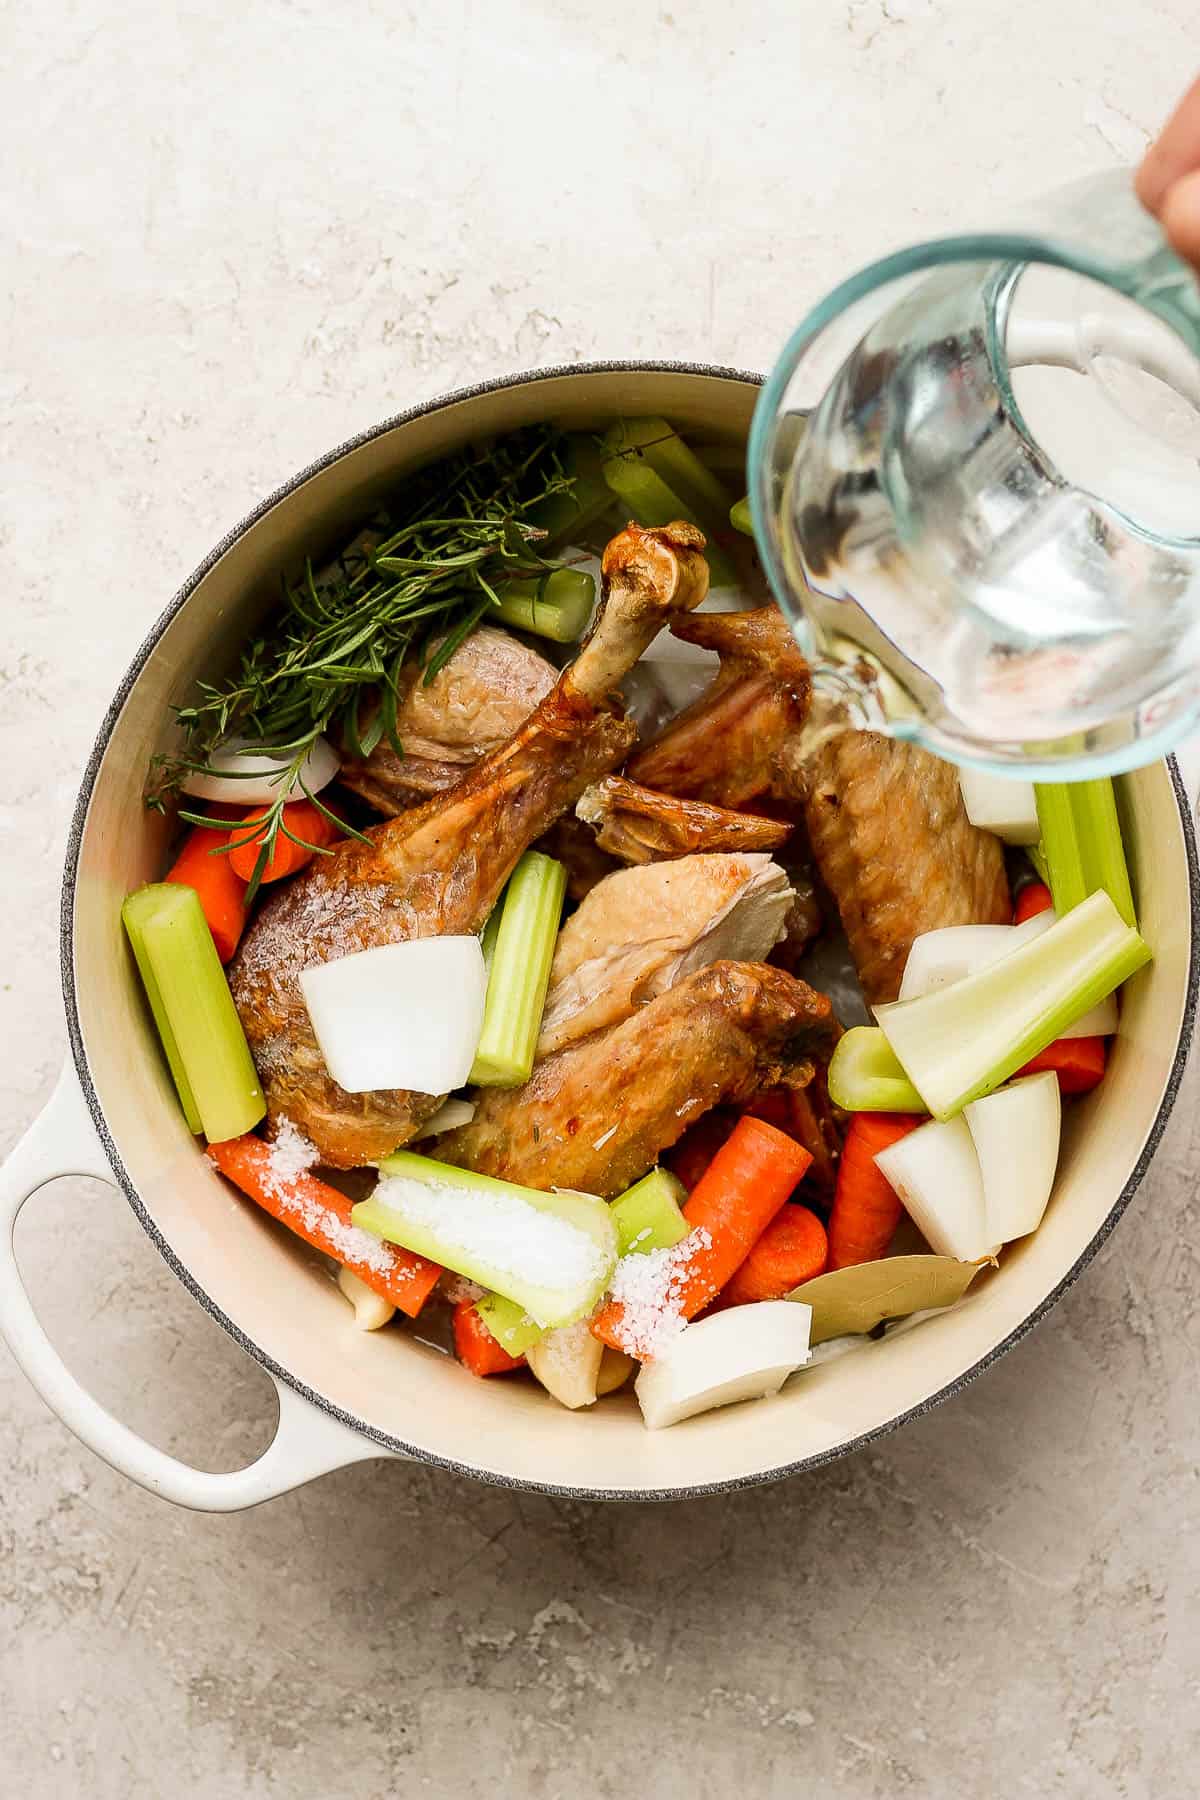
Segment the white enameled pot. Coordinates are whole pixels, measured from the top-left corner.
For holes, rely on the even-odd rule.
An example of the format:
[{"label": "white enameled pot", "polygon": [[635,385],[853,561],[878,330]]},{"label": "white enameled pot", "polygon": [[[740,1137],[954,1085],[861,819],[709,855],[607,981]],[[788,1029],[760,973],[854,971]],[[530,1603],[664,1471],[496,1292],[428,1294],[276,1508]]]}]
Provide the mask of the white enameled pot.
[{"label": "white enameled pot", "polygon": [[[359,1334],[319,1258],[228,1190],[188,1133],[155,1042],[120,926],[122,895],[162,871],[166,824],[137,806],[149,757],[167,741],[172,705],[231,654],[270,598],[281,566],[330,542],[401,475],[465,442],[546,419],[581,428],[626,413],[665,415],[704,436],[745,439],[758,380],[733,371],[689,366],[615,364],[543,372],[466,390],[388,421],[299,474],[221,542],[153,627],[105,717],[82,784],[67,858],[62,911],[62,969],[71,1054],[55,1096],[0,1172],[0,1330],[43,1398],[95,1453],[145,1487],[186,1506],[223,1511],[254,1504],[355,1459],[391,1455],[424,1459],[485,1480],[590,1498],[669,1498],[730,1489],[805,1469],[859,1446],[954,1392],[1031,1328],[1079,1273],[1130,1201],[1159,1138],[1181,1074],[1193,1014],[1197,876],[1190,819],[1177,772],[1162,762],[1121,779],[1121,796],[1142,924],[1156,958],[1128,987],[1108,1075],[1100,1092],[1072,1110],[1055,1195],[1039,1233],[1013,1248],[959,1310],[796,1377],[776,1399],[709,1414],[663,1433],[646,1432],[631,1394],[570,1414],[530,1383],[483,1383],[401,1331]],[[256,1464],[228,1475],[197,1472],[148,1445],[97,1405],[64,1366],[35,1319],[12,1254],[12,1228],[23,1203],[51,1178],[74,1172],[118,1183],[153,1242],[200,1303],[272,1374],[281,1396],[278,1436]]]}]

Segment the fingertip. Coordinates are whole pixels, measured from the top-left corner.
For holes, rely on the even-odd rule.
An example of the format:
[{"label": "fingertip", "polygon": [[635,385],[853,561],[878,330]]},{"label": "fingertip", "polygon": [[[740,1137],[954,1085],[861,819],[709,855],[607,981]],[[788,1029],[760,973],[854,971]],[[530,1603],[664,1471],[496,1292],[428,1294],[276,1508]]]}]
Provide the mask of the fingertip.
[{"label": "fingertip", "polygon": [[1141,205],[1153,215],[1158,216],[1167,186],[1167,174],[1161,157],[1157,153],[1158,145],[1152,145],[1146,153],[1135,175],[1134,185],[1136,195]]},{"label": "fingertip", "polygon": [[1200,170],[1196,170],[1172,183],[1162,200],[1159,215],[1168,240],[1177,253],[1200,271]]}]

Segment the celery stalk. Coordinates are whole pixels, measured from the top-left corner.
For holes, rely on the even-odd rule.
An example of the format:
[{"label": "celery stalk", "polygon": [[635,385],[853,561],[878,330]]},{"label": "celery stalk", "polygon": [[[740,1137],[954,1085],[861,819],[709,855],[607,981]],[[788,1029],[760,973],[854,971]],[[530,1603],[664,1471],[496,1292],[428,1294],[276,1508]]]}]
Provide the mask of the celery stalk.
[{"label": "celery stalk", "polygon": [[1136,930],[1136,918],[1112,781],[1106,777],[1077,783],[1037,783],[1035,787],[1042,850],[1046,860],[1055,908],[1060,918],[1098,889],[1106,891],[1126,925]]},{"label": "celery stalk", "polygon": [[499,602],[487,616],[561,644],[573,642],[580,637],[590,621],[595,601],[595,582],[590,574],[562,566],[539,576],[514,578],[498,588]]},{"label": "celery stalk", "polygon": [[164,882],[143,887],[127,898],[121,913],[139,962],[151,970],[152,985],[147,991],[157,1021],[155,994],[170,1034],[163,1047],[173,1043],[201,1128],[211,1142],[221,1142],[249,1131],[267,1110],[246,1039],[198,897],[192,887]]},{"label": "celery stalk", "polygon": [[613,506],[613,494],[604,477],[602,456],[597,440],[587,434],[573,434],[567,438],[563,458],[564,471],[573,482],[570,490],[550,495],[527,513],[528,522],[548,534],[547,540],[538,540],[542,549],[565,543],[580,543],[590,527]]},{"label": "celery stalk", "polygon": [[523,1306],[499,1294],[494,1293],[483,1296],[476,1304],[476,1310],[491,1334],[510,1355],[516,1357],[522,1355],[545,1335],[545,1328],[532,1319]]},{"label": "celery stalk", "polygon": [[652,416],[618,421],[605,436],[604,449],[613,455],[638,451],[652,470],[694,511],[705,528],[723,529],[729,513],[730,495],[723,482],[701,460],[664,418]]},{"label": "celery stalk", "polygon": [[610,1211],[617,1227],[620,1254],[645,1253],[674,1246],[686,1236],[689,1228],[680,1209],[686,1197],[686,1189],[676,1176],[661,1168],[655,1168],[611,1204]]},{"label": "celery stalk", "polygon": [[519,1086],[529,1079],[532,1068],[566,886],[566,867],[541,853],[529,851],[522,856],[505,890],[489,973],[483,1024],[470,1080],[474,1085]]},{"label": "celery stalk", "polygon": [[886,1111],[924,1113],[929,1109],[909,1079],[880,1027],[859,1026],[847,1030],[839,1040],[828,1068],[828,1092],[833,1103],[847,1111]]},{"label": "celery stalk", "polygon": [[352,1208],[352,1223],[382,1238],[429,1257],[515,1303],[538,1325],[549,1328],[570,1323],[590,1312],[607,1287],[617,1260],[617,1230],[606,1203],[594,1196],[571,1191],[547,1193],[488,1177],[402,1150],[379,1162],[380,1181],[371,1196]]},{"label": "celery stalk", "polygon": [[737,575],[732,562],[716,541],[717,533],[728,528],[728,500],[722,490],[722,503],[718,511],[689,499],[650,462],[649,453],[630,440],[629,431],[647,421],[619,422],[603,439],[605,479],[615,496],[642,526],[661,527],[680,519],[695,524],[706,534],[706,554],[713,586],[736,584]]},{"label": "celery stalk", "polygon": [[166,1011],[152,965],[146,951],[142,931],[127,902],[122,911],[122,918],[157,1030],[189,1129],[195,1135],[203,1134],[203,1126],[175,1035]]},{"label": "celery stalk", "polygon": [[1100,888],[1044,932],[1002,959],[953,984],[922,997],[876,1007],[876,1017],[898,1059],[935,1117],[946,1121],[965,1105],[992,1091],[1149,960],[1152,953],[1138,933],[1126,925],[1108,893]]},{"label": "celery stalk", "polygon": [[753,536],[753,524],[749,498],[746,497],[734,503],[730,510],[729,517],[730,525],[736,530],[748,536]]}]

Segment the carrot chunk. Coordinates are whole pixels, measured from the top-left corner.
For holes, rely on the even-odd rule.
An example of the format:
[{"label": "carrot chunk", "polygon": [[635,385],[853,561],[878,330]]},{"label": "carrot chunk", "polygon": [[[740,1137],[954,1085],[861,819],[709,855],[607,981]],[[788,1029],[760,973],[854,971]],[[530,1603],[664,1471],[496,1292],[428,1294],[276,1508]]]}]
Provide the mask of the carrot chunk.
[{"label": "carrot chunk", "polygon": [[1020,1077],[1053,1070],[1058,1076],[1060,1089],[1063,1094],[1082,1094],[1097,1086],[1105,1074],[1107,1056],[1106,1041],[1102,1036],[1079,1038],[1063,1038],[1056,1040],[1017,1072]]},{"label": "carrot chunk", "polygon": [[[763,1120],[744,1116],[718,1151],[681,1210],[691,1230],[677,1251],[690,1245],[679,1273],[676,1300],[682,1318],[692,1319],[707,1306],[734,1275],[812,1163],[811,1155],[791,1138]],[[592,1332],[612,1348],[625,1349],[621,1325],[625,1310],[620,1300],[610,1300],[593,1319]]]},{"label": "carrot chunk", "polygon": [[744,1261],[718,1296],[716,1306],[720,1308],[782,1298],[794,1288],[823,1272],[827,1256],[827,1237],[825,1228],[814,1212],[799,1204],[785,1205],[768,1225]]},{"label": "carrot chunk", "polygon": [[222,963],[227,963],[235,953],[246,919],[245,886],[230,866],[231,856],[222,852],[229,834],[198,826],[191,830],[171,868],[164,878],[167,882],[191,886],[196,892]]},{"label": "carrot chunk", "polygon": [[1053,899],[1049,888],[1043,883],[1034,881],[1021,888],[1014,911],[1014,924],[1019,925],[1053,907]]},{"label": "carrot chunk", "polygon": [[510,1372],[526,1365],[525,1355],[514,1358],[508,1354],[490,1331],[478,1313],[474,1301],[465,1299],[455,1305],[453,1316],[453,1330],[456,1354],[460,1362],[476,1376],[483,1377]]},{"label": "carrot chunk", "polygon": [[[340,835],[335,824],[311,800],[288,802],[282,810],[282,823],[261,879],[268,883],[296,873],[311,861],[315,852],[305,845],[327,848]],[[251,880],[262,846],[262,833],[247,839],[247,833],[265,818],[265,811],[260,808],[247,813],[234,833],[235,845],[227,859],[238,877],[247,884]]]},{"label": "carrot chunk", "polygon": [[416,1317],[444,1270],[432,1260],[381,1241],[359,1253],[357,1247],[365,1234],[351,1222],[351,1201],[336,1189],[307,1172],[280,1179],[273,1169],[271,1147],[255,1134],[209,1145],[207,1153],[219,1170],[256,1204],[308,1243],[352,1271],[359,1279],[410,1317]]},{"label": "carrot chunk", "polygon": [[874,1162],[875,1155],[927,1121],[920,1115],[862,1112],[854,1114],[844,1143],[828,1230],[829,1243],[828,1268],[833,1270],[879,1259],[886,1253],[904,1209],[898,1195]]}]

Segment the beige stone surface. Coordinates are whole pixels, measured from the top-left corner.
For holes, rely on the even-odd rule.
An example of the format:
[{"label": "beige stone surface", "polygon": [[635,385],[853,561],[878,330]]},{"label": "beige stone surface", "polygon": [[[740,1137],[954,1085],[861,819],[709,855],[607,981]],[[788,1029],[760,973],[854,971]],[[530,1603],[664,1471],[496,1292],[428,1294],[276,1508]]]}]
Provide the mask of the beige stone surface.
[{"label": "beige stone surface", "polygon": [[[1139,151],[1197,60],[1189,0],[856,0],[722,5],[715,0],[447,0],[447,4],[54,0],[0,11],[4,325],[0,346],[0,919],[0,1151],[46,1098],[64,1048],[55,947],[59,846],[76,778],[109,693],[157,610],[217,537],[288,472],[375,418],[469,378],[593,356],[677,356],[763,367],[805,304],[868,255]],[[498,1492],[401,1464],[356,1467],[246,1516],[197,1519],[149,1499],[83,1452],[0,1355],[0,1787],[7,1796],[363,1800],[394,1794],[665,1796],[1188,1796],[1196,1791],[1200,1673],[1196,1375],[1199,1331],[1194,1078],[1150,1178],[1111,1243],[1047,1324],[965,1395],[868,1452],[770,1490],[672,1507],[601,1508]],[[21,1224],[28,1277],[56,1341],[116,1414],[205,1467],[236,1467],[270,1436],[270,1384],[190,1302],[114,1193],[76,1182],[46,1191]]]}]

